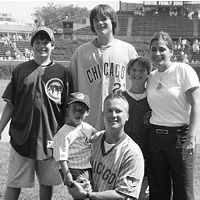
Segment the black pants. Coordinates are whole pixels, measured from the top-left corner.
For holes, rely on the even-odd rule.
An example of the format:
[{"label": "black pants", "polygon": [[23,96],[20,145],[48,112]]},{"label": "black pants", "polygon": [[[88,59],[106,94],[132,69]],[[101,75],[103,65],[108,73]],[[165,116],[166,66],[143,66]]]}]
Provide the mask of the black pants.
[{"label": "black pants", "polygon": [[194,176],[194,155],[185,160],[182,159],[182,149],[180,143],[182,140],[182,145],[185,140],[188,128],[188,126],[180,127],[168,127],[156,126],[152,125],[150,131],[147,144],[148,148],[147,149],[148,154],[147,159],[147,171],[149,184],[150,194],[150,200],[170,200],[173,192],[173,200],[194,200],[193,176]]}]

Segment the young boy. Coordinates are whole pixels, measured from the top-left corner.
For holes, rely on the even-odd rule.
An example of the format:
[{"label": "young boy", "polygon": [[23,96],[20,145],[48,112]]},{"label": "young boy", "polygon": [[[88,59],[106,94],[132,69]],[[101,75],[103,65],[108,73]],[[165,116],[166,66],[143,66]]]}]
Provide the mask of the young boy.
[{"label": "young boy", "polygon": [[91,136],[97,131],[93,127],[84,121],[87,116],[88,116],[90,108],[90,104],[89,97],[85,94],[78,92],[70,94],[69,99],[67,104],[66,119],[65,123],[63,126],[54,137],[54,157],[56,161],[60,163],[61,169],[61,175],[63,178],[64,184],[70,187],[74,180],[84,183],[87,182],[88,184],[91,177],[91,165],[90,161],[91,155],[91,141],[90,143]]},{"label": "young boy", "polygon": [[[145,160],[146,158],[146,140],[148,135],[149,127],[149,121],[151,114],[151,110],[148,103],[147,99],[146,86],[147,78],[151,71],[151,64],[149,60],[144,57],[137,57],[136,59],[134,58],[129,61],[127,71],[129,78],[130,79],[132,83],[131,88],[128,89],[128,90],[123,93],[129,103],[129,118],[126,123],[125,126],[125,131],[140,147],[143,153]],[[145,177],[143,184],[140,198],[144,199],[148,198],[148,187],[147,178]]]},{"label": "young boy", "polygon": [[65,107],[65,103],[68,96],[72,89],[72,83],[67,68],[56,63],[51,60],[51,53],[55,45],[55,39],[52,30],[46,27],[40,27],[34,30],[31,40],[31,45],[34,52],[34,59],[20,64],[13,70],[12,78],[3,95],[3,98],[6,102],[0,123],[0,133],[1,133],[10,119],[11,120],[9,132],[11,145],[7,187],[5,196],[5,200],[17,200],[20,194],[21,188],[29,188],[34,186],[34,178],[36,173],[39,183],[41,200],[50,200],[52,196],[52,186],[61,184],[61,180],[59,175],[58,166],[53,157],[53,151],[52,147],[53,141],[53,137],[64,123],[64,115],[63,111]]},{"label": "young boy", "polygon": [[151,115],[151,110],[147,101],[146,84],[149,73],[150,75],[151,69],[151,64],[149,60],[144,57],[137,57],[139,58],[134,58],[129,61],[127,71],[128,76],[132,83],[131,87],[123,93],[129,103],[129,118],[125,125],[125,131],[140,147],[144,155],[145,155],[145,143],[147,135],[147,131],[149,127],[149,119]]}]

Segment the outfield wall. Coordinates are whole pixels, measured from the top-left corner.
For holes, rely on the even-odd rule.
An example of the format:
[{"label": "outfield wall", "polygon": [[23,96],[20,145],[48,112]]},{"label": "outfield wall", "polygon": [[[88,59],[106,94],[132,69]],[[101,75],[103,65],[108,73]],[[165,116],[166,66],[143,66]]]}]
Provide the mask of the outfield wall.
[{"label": "outfield wall", "polygon": [[[18,60],[12,60],[8,61],[10,60],[6,60],[4,61],[0,61],[0,66],[9,66],[14,67],[19,64],[23,62],[27,62],[26,61]],[[57,62],[67,67],[68,67],[70,62],[68,61],[55,61]]]}]

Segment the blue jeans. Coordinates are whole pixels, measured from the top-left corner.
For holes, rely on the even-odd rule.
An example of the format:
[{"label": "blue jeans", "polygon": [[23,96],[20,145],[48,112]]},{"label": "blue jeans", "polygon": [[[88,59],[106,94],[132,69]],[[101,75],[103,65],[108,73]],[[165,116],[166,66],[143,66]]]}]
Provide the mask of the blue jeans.
[{"label": "blue jeans", "polygon": [[[194,162],[195,154],[185,160],[182,159],[182,145],[178,144],[178,142],[183,144],[187,133],[188,127],[169,127],[157,126],[151,125],[149,136],[148,135],[147,150],[148,154],[147,159],[147,173],[149,184],[150,200],[170,200],[173,192],[173,200],[194,200],[193,175],[194,177]],[[177,140],[179,136],[179,141]]]}]

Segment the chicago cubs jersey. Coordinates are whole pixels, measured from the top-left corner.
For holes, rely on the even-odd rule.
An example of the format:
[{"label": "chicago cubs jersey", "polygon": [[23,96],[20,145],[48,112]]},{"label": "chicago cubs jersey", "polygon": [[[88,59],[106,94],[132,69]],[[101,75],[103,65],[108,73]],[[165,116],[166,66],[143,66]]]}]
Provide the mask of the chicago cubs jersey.
[{"label": "chicago cubs jersey", "polygon": [[141,188],[141,186],[144,174],[144,159],[141,151],[139,147],[129,136],[125,134],[108,152],[105,152],[104,144],[105,138],[105,134],[103,130],[102,132],[98,132],[99,136],[94,139],[93,146],[93,150],[91,162],[92,162],[94,188],[94,192],[98,192],[108,190],[115,190],[126,195],[130,197],[138,198]]},{"label": "chicago cubs jersey", "polygon": [[90,162],[92,149],[90,140],[92,135],[97,131],[90,125],[88,123],[82,122],[82,124],[77,127],[75,127],[65,124],[58,132],[54,137],[54,150],[53,154],[56,161],[67,160],[69,168],[80,169],[84,169],[91,168],[91,164]]},{"label": "chicago cubs jersey", "polygon": [[87,122],[93,126],[98,130],[102,130],[103,126],[102,114],[102,110],[104,99],[108,94],[117,90],[126,90],[128,81],[127,76],[127,65],[130,59],[137,57],[137,53],[134,47],[130,44],[120,40],[116,39],[113,45],[108,48],[104,49],[97,48],[93,43],[93,40],[77,48],[72,57],[70,66],[69,70],[72,76],[75,91],[83,92],[89,96],[91,101],[91,108],[90,115],[86,119]]},{"label": "chicago cubs jersey", "polygon": [[39,160],[43,160],[52,158],[53,154],[52,146],[53,142],[53,137],[64,123],[64,111],[66,106],[67,98],[72,89],[72,82],[67,68],[57,63],[53,62],[46,66],[40,66],[33,60],[31,60],[20,64],[15,68],[12,74],[12,78],[5,91],[2,97],[3,97],[5,101],[10,102],[14,105],[13,115],[12,115],[9,132],[11,139],[10,143],[17,152],[23,156]]}]

